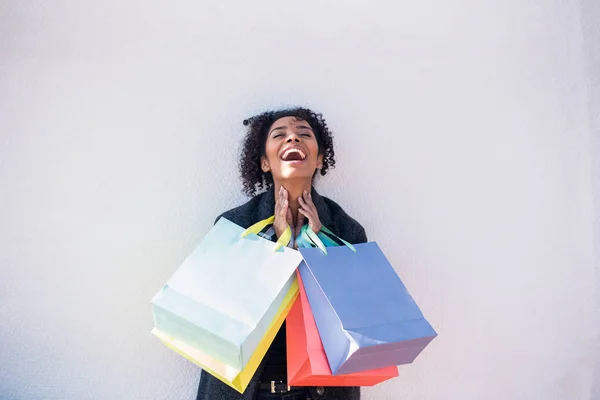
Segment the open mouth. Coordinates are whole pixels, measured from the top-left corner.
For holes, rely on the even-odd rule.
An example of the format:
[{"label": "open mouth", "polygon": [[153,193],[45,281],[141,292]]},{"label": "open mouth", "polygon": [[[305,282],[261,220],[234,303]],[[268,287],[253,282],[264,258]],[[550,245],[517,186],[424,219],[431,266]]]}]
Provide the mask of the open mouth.
[{"label": "open mouth", "polygon": [[306,157],[305,153],[301,150],[296,148],[286,150],[282,155],[281,158],[284,161],[303,161],[307,158]]}]

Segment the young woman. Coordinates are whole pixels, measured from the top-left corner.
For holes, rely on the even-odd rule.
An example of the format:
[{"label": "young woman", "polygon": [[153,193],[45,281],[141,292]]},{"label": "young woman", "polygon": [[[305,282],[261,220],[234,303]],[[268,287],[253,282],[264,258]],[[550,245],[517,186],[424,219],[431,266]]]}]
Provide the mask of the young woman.
[{"label": "young woman", "polygon": [[[295,246],[295,238],[306,223],[316,234],[324,225],[341,238],[355,244],[367,242],[367,238],[363,227],[346,213],[337,203],[318,194],[313,186],[314,177],[319,173],[324,176],[335,164],[332,136],[322,115],[305,108],[295,108],[266,112],[244,121],[248,129],[241,155],[240,169],[244,192],[252,198],[248,202],[220,215],[245,228],[259,221],[275,215],[274,226],[262,235],[274,241],[290,226],[293,234],[291,246]],[[285,322],[244,394],[240,394],[209,374],[201,374],[197,400],[261,400],[265,399],[298,400],[360,400],[360,389],[356,387],[316,387],[287,389],[286,345]],[[274,385],[277,393],[272,393]]]}]

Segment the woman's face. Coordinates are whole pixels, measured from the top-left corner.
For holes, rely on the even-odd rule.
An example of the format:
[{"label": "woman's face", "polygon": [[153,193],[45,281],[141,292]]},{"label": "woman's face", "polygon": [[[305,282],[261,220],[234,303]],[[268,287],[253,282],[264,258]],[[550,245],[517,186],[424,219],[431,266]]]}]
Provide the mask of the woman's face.
[{"label": "woman's face", "polygon": [[316,169],[322,167],[323,155],[319,153],[318,143],[314,131],[306,121],[291,116],[281,118],[275,121],[269,129],[265,147],[265,156],[261,157],[261,167],[264,172],[271,171],[274,181],[301,178],[312,178]]}]

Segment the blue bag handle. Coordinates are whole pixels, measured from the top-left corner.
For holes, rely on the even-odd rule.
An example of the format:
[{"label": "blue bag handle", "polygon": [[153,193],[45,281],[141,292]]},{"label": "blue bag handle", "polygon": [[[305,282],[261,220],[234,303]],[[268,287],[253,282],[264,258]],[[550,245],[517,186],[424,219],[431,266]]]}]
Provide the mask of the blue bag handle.
[{"label": "blue bag handle", "polygon": [[323,225],[318,234],[315,234],[308,224],[302,227],[300,234],[296,240],[298,247],[309,248],[314,246],[319,248],[325,255],[327,252],[326,247],[340,246],[329,236],[331,236],[337,239],[354,252],[357,252],[353,245],[336,235]]}]

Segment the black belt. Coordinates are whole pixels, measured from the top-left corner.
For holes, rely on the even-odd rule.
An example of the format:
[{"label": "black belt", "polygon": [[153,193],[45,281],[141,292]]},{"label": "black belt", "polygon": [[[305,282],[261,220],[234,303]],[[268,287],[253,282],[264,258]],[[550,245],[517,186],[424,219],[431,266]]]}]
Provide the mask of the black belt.
[{"label": "black belt", "polygon": [[291,391],[291,388],[285,382],[281,381],[272,381],[268,382],[263,382],[259,383],[259,390],[266,391],[270,391],[270,393],[275,394],[280,394],[285,393]]},{"label": "black belt", "polygon": [[258,392],[256,395],[256,400],[307,400],[307,390],[303,387],[291,387],[287,386],[287,383],[280,381],[272,381],[269,383],[259,383]]}]

